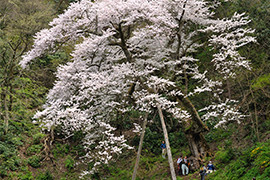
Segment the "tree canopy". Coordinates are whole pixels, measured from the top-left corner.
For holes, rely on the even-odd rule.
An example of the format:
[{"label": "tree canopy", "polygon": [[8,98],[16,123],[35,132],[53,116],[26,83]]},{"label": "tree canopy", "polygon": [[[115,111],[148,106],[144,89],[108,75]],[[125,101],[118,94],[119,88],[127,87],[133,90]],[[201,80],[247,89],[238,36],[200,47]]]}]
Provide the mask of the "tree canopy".
[{"label": "tree canopy", "polygon": [[[238,50],[247,44],[255,41],[254,30],[245,26],[251,21],[245,15],[236,13],[231,17],[221,19],[215,18],[214,9],[218,7],[218,1],[211,2],[202,0],[148,0],[119,0],[101,0],[93,2],[89,0],[83,0],[71,4],[69,8],[50,23],[50,28],[38,32],[35,37],[33,48],[24,55],[20,63],[24,68],[34,59],[48,53],[52,53],[66,45],[74,45],[74,51],[70,54],[73,61],[59,67],[57,73],[57,80],[47,96],[47,101],[43,111],[37,113],[34,117],[41,120],[44,128],[52,130],[59,125],[67,137],[80,130],[85,133],[84,144],[88,152],[86,156],[95,162],[94,169],[101,163],[107,163],[112,157],[112,153],[121,153],[123,147],[127,147],[123,136],[115,136],[113,132],[116,129],[109,124],[112,119],[117,119],[119,114],[124,114],[134,109],[143,112],[150,112],[158,106],[174,118],[189,125],[193,132],[199,133],[208,129],[203,121],[211,121],[217,126],[225,124],[229,119],[238,121],[244,116],[238,110],[235,100],[221,98],[220,96],[223,92],[223,83],[229,78],[234,78],[241,68],[250,69],[249,61],[239,54]],[[204,108],[199,108],[192,102],[196,97],[203,94],[211,98],[211,102],[203,102]],[[196,54],[202,51],[207,51],[209,59],[200,59]]]}]

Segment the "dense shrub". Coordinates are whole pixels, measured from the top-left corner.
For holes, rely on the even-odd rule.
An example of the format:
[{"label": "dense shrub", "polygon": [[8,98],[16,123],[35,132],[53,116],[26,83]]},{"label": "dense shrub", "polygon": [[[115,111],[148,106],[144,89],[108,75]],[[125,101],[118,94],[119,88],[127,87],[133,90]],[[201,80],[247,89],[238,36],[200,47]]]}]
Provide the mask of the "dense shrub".
[{"label": "dense shrub", "polygon": [[215,158],[218,162],[219,163],[223,163],[221,164],[228,163],[234,156],[234,154],[231,148],[227,150],[226,150],[222,148],[222,149],[217,152],[216,151]]},{"label": "dense shrub", "polygon": [[28,159],[28,164],[35,168],[41,167],[40,166],[40,157],[35,155],[31,157]]},{"label": "dense shrub", "polygon": [[217,172],[210,175],[210,179],[218,180],[221,179],[237,179],[241,180],[252,179],[252,177],[256,177],[257,180],[264,180],[269,179],[270,175],[270,141],[269,141],[265,143],[259,143],[250,148],[243,152],[242,152],[241,156],[238,156],[237,159],[233,159],[229,161],[230,157],[228,150],[223,149],[217,152],[216,157],[216,158],[219,162],[220,163],[228,163],[228,165],[224,164],[221,168],[217,170]]},{"label": "dense shrub", "polygon": [[48,171],[47,171],[44,173],[39,174],[36,178],[36,180],[53,180],[53,178],[52,174]]},{"label": "dense shrub", "polygon": [[64,157],[69,151],[69,145],[67,144],[55,143],[54,148],[52,150],[53,153],[55,158],[58,157]]},{"label": "dense shrub", "polygon": [[47,135],[40,133],[36,133],[38,134],[33,135],[33,143],[35,144],[39,144],[41,140],[44,136],[45,136]]},{"label": "dense shrub", "polygon": [[0,134],[0,140],[1,138],[0,145],[0,177],[4,177],[8,175],[8,171],[14,171],[18,169],[21,159],[17,156],[17,151],[16,147],[21,144],[20,138],[18,137],[13,136],[13,134],[8,134],[6,135]]},{"label": "dense shrub", "polygon": [[75,164],[75,162],[73,158],[69,155],[68,155],[65,161],[65,166],[68,170],[69,171],[70,171],[74,168]]},{"label": "dense shrub", "polygon": [[29,147],[28,147],[27,151],[27,155],[33,155],[40,152],[43,147],[43,145],[39,144],[37,145],[33,145]]},{"label": "dense shrub", "polygon": [[[161,143],[164,139],[164,137],[163,132],[159,132],[155,131],[148,127],[147,126],[145,133],[143,144],[143,150],[146,152],[150,152],[156,154],[156,155],[161,153],[161,149],[160,147]],[[182,131],[178,131],[176,132],[172,132],[168,134],[171,148],[178,148],[187,144],[187,142],[183,132]],[[137,146],[139,145],[140,136],[139,135],[134,137],[130,145]]]}]

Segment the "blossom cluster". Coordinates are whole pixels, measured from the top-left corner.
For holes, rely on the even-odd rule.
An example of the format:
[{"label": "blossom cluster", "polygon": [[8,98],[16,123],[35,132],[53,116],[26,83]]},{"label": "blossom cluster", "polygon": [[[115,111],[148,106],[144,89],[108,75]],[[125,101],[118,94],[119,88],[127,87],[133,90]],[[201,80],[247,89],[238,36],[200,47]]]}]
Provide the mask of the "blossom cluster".
[{"label": "blossom cluster", "polygon": [[[240,67],[249,68],[249,63],[238,52],[239,48],[256,40],[250,35],[254,31],[245,27],[250,21],[242,14],[235,13],[233,17],[224,19],[215,19],[213,8],[217,7],[217,0],[213,3],[203,0],[100,0],[93,2],[89,0],[82,0],[71,4],[67,10],[52,21],[49,29],[45,29],[36,34],[33,48],[23,56],[21,64],[24,68],[33,60],[46,53],[52,53],[64,44],[74,44],[74,51],[70,54],[74,60],[59,67],[57,73],[57,80],[47,96],[47,101],[42,111],[36,114],[35,118],[41,120],[43,128],[51,129],[58,125],[67,136],[72,136],[74,132],[80,130],[85,133],[84,144],[87,153],[86,157],[95,163],[91,172],[95,171],[101,163],[107,163],[113,158],[113,154],[120,154],[123,148],[130,148],[125,142],[125,137],[115,135],[115,128],[110,125],[111,120],[117,119],[117,112],[124,114],[132,109],[151,113],[153,108],[160,106],[162,110],[167,112],[180,121],[185,121],[192,118],[191,114],[182,104],[175,100],[180,97],[189,98],[204,93],[212,93],[216,101],[200,111],[208,111],[201,117],[207,121],[214,117],[219,117],[220,122],[215,125],[222,125],[229,120],[237,120],[243,117],[234,107],[232,101],[222,102],[218,96],[221,92],[222,80],[235,75],[235,70]],[[201,60],[193,56],[204,44],[213,49],[213,55],[211,60],[221,78],[218,81],[210,77],[208,72],[199,68],[202,64]],[[201,33],[211,34],[204,43],[197,40]],[[196,85],[190,86],[189,80]],[[136,130],[141,129],[136,125]]]}]

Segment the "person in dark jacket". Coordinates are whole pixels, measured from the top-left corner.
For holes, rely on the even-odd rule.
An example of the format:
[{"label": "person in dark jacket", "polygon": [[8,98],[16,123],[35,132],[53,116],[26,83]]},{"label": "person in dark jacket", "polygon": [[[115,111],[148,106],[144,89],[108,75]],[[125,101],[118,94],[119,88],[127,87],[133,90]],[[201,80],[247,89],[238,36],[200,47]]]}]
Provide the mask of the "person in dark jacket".
[{"label": "person in dark jacket", "polygon": [[162,141],[162,143],[160,147],[162,150],[162,156],[165,160],[166,152],[166,145],[164,141]]},{"label": "person in dark jacket", "polygon": [[207,174],[212,173],[215,169],[214,164],[213,166],[212,161],[209,161],[209,164],[207,166]]},{"label": "person in dark jacket", "polygon": [[200,170],[199,172],[201,177],[201,180],[205,180],[206,172],[206,167],[203,165]]}]

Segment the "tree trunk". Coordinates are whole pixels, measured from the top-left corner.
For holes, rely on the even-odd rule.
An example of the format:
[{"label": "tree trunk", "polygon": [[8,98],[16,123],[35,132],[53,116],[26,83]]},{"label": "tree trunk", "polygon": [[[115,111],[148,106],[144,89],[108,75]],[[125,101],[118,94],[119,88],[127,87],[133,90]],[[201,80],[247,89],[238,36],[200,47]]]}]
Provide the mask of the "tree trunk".
[{"label": "tree trunk", "polygon": [[188,141],[189,147],[189,148],[193,157],[191,157],[193,166],[192,168],[196,169],[200,168],[200,165],[205,163],[204,160],[206,156],[211,156],[211,152],[209,146],[208,146],[206,141],[202,132],[194,131],[193,132],[193,128],[191,128],[187,130],[186,129],[185,134]]},{"label": "tree trunk", "polygon": [[201,119],[195,107],[190,100],[186,97],[179,96],[178,95],[177,100],[191,115],[191,119],[189,119],[185,125],[185,134],[189,144],[190,151],[193,157],[190,159],[194,159],[192,161],[193,167],[194,169],[198,169],[203,162],[205,157],[207,156],[211,156],[211,152],[209,147],[204,137],[203,132],[206,132],[210,130],[208,128]]},{"label": "tree trunk", "polygon": [[166,146],[168,158],[169,163],[170,167],[171,174],[172,180],[176,180],[176,176],[174,167],[172,157],[170,146],[169,142],[168,135],[165,123],[164,118],[161,107],[159,106],[161,105],[157,105],[158,110],[161,122],[164,135]]},{"label": "tree trunk", "polygon": [[228,93],[228,97],[231,101],[231,86],[229,80],[227,79],[226,81]]},{"label": "tree trunk", "polygon": [[5,112],[4,119],[4,133],[7,134],[8,133],[9,119],[9,111],[8,106],[7,102],[8,104],[7,99],[7,90],[5,90],[4,99],[4,108]]},{"label": "tree trunk", "polygon": [[260,141],[259,133],[258,128],[258,119],[257,106],[255,98],[253,92],[251,88],[251,87],[250,85],[250,90],[252,97],[254,105],[254,109],[255,123],[254,129],[255,133],[256,136],[258,141]]},{"label": "tree trunk", "polygon": [[143,142],[145,132],[146,124],[147,126],[147,121],[148,113],[147,113],[144,119],[142,130],[139,144],[139,148],[138,149],[136,161],[132,177],[132,180],[135,180],[136,178],[137,170],[139,166],[139,162],[142,148]]}]

